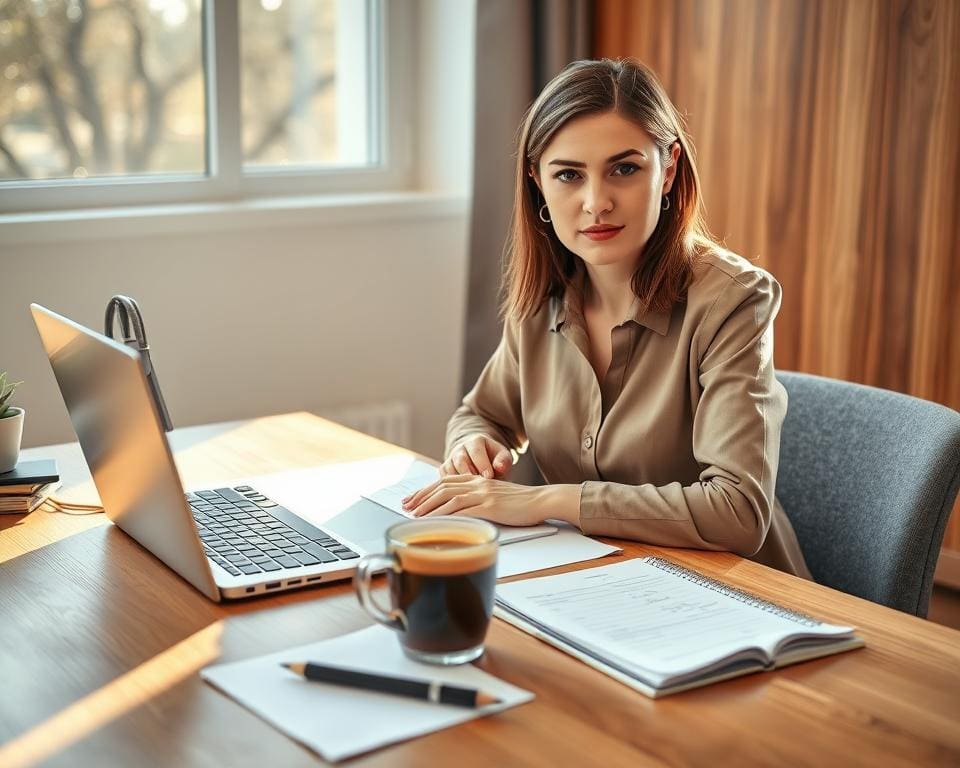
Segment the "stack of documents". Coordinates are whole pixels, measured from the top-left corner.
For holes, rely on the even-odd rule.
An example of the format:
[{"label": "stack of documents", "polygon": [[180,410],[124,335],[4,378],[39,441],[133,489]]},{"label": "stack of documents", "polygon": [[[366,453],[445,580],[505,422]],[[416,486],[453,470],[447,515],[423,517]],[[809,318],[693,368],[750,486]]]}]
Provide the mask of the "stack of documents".
[{"label": "stack of documents", "polygon": [[659,558],[648,557],[590,569],[498,585],[496,615],[649,696],[657,697],[756,671],[770,669],[863,646],[852,627],[831,625],[766,601]]}]

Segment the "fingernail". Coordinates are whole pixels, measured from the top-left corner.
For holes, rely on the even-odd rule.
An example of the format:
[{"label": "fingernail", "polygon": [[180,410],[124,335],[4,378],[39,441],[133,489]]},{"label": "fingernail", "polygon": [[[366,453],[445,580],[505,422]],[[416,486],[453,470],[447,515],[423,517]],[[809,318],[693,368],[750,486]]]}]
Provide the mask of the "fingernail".
[{"label": "fingernail", "polygon": [[484,477],[489,479],[492,476],[492,472],[489,470],[484,470],[482,474],[483,474]]}]

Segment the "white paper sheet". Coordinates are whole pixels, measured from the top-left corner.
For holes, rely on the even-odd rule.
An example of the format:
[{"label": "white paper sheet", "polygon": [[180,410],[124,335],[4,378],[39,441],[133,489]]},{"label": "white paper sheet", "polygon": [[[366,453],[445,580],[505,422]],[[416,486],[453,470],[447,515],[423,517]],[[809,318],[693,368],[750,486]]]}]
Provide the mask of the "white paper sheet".
[{"label": "white paper sheet", "polygon": [[520,574],[603,557],[613,553],[622,552],[621,548],[611,546],[582,535],[575,529],[564,524],[558,524],[559,532],[549,537],[516,543],[500,549],[498,555],[497,574],[498,578]]},{"label": "white paper sheet", "polygon": [[[347,635],[243,661],[208,667],[201,672],[203,678],[295,740],[320,754],[325,760],[338,761],[386,745],[442,729],[530,701],[534,694],[509,684],[471,665],[444,667],[421,664],[406,658],[400,649],[395,633],[383,627],[374,626]],[[501,698],[502,703],[476,709],[434,704],[409,698],[307,681],[281,667],[281,662],[313,661],[385,674],[439,680],[451,684],[480,689]]]},{"label": "white paper sheet", "polygon": [[409,495],[436,481],[440,476],[437,468],[425,462],[415,460],[407,468],[403,476],[399,479],[370,493],[364,493],[365,497],[389,509],[405,516],[409,516],[408,512],[402,508],[402,499]]},{"label": "white paper sheet", "polygon": [[[413,516],[403,508],[402,501],[405,497],[440,478],[437,467],[415,459],[408,467],[403,477],[370,493],[363,493],[364,497],[382,506],[406,517]],[[544,524],[542,525],[516,527],[512,526],[496,525],[499,531],[498,542],[503,545],[555,535],[557,529],[554,525]]]},{"label": "white paper sheet", "polygon": [[316,525],[322,525],[355,502],[362,496],[366,496],[385,486],[402,480],[416,459],[411,455],[401,454],[365,460],[291,470],[264,475],[246,477],[231,483],[231,485],[248,484]]}]

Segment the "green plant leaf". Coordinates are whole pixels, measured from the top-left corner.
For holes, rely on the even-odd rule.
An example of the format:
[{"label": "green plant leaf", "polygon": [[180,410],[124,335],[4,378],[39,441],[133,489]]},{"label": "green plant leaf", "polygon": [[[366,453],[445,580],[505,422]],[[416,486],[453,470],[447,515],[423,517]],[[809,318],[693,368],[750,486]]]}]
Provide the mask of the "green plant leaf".
[{"label": "green plant leaf", "polygon": [[21,381],[8,383],[8,376],[6,372],[0,372],[0,410],[3,414],[0,418],[4,418],[12,414],[6,413],[10,406],[6,406],[7,401],[11,398],[18,386],[24,382]]}]

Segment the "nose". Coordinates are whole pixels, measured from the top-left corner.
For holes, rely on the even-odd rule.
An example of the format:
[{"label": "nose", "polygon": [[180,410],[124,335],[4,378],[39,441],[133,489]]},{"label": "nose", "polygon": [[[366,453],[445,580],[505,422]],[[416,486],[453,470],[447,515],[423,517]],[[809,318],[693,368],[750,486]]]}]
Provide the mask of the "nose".
[{"label": "nose", "polygon": [[614,208],[614,202],[609,188],[605,183],[603,179],[591,179],[584,187],[583,211],[592,216],[598,216],[605,213],[609,213]]}]

